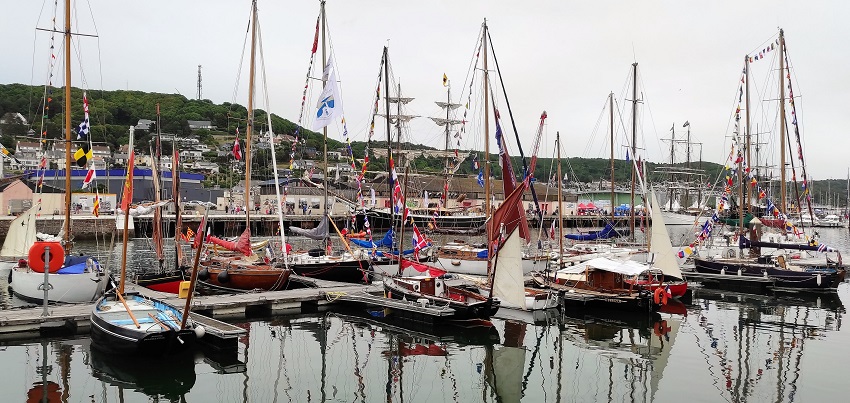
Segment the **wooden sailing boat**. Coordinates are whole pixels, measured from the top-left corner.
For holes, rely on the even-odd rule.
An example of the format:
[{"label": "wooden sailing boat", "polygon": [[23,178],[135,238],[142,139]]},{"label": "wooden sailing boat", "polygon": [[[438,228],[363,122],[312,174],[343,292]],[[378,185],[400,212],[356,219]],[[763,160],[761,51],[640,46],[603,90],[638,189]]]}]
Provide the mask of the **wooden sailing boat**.
[{"label": "wooden sailing boat", "polygon": [[124,218],[121,269],[118,287],[99,299],[94,306],[90,315],[92,347],[119,354],[148,356],[173,355],[182,352],[194,345],[196,339],[202,337],[204,333],[203,328],[188,319],[188,299],[186,311],[181,311],[159,300],[133,292],[125,293],[130,212],[133,188],[134,153],[133,149],[134,127],[130,128],[129,159],[122,203]]},{"label": "wooden sailing boat", "polygon": [[174,264],[170,269],[165,269],[164,241],[161,205],[159,206],[161,199],[160,180],[161,156],[160,109],[157,103],[157,127],[156,148],[152,155],[154,159],[152,174],[154,185],[156,207],[154,213],[152,241],[159,265],[155,270],[148,270],[136,275],[134,282],[139,285],[157,291],[178,294],[180,289],[180,285],[185,279],[185,267],[181,266],[181,257],[180,236],[182,224],[179,205],[180,201],[179,182],[179,176],[177,142],[172,140],[173,153],[171,167],[172,189],[172,201],[175,211],[175,259]]},{"label": "wooden sailing boat", "polygon": [[[101,296],[106,287],[106,275],[95,258],[87,256],[70,256],[71,245],[71,191],[72,161],[71,154],[72,140],[71,109],[71,12],[70,0],[65,0],[65,28],[64,32],[65,66],[64,112],[65,134],[65,219],[61,242],[53,241],[38,241],[32,238],[35,234],[35,217],[41,205],[35,205],[20,217],[24,238],[20,240],[31,244],[19,244],[15,248],[29,246],[27,265],[20,264],[12,270],[10,284],[16,296],[27,301],[76,303],[93,301]],[[88,124],[88,106],[86,102],[86,128]],[[60,32],[54,26],[53,32]],[[42,163],[46,168],[46,158]],[[15,236],[14,232],[6,236]]]},{"label": "wooden sailing boat", "polygon": [[[288,261],[274,262],[270,259],[261,262],[253,251],[250,244],[251,227],[250,214],[251,208],[254,204],[251,197],[251,161],[252,155],[251,148],[252,144],[251,138],[254,127],[254,99],[255,61],[258,36],[258,17],[256,0],[252,2],[251,27],[251,37],[247,115],[247,122],[245,146],[245,186],[244,191],[245,201],[246,227],[238,241],[232,245],[234,251],[240,252],[241,256],[217,258],[213,257],[201,263],[202,269],[197,275],[200,280],[210,286],[241,290],[279,290],[285,288],[292,270],[288,266]],[[201,239],[196,239],[194,247],[201,248]],[[285,241],[282,246],[285,258],[286,250]]]},{"label": "wooden sailing boat", "polygon": [[[384,289],[387,297],[412,301],[423,301],[434,306],[448,306],[456,312],[451,316],[452,320],[488,319],[499,310],[500,300],[486,297],[475,287],[462,285],[454,286],[449,285],[443,277],[446,271],[433,266],[407,259],[402,255],[398,255],[398,276],[385,276],[383,280]],[[405,185],[403,189],[398,182],[392,162],[392,153],[389,157],[393,182],[393,205],[406,206],[405,193],[407,186],[407,171],[405,171]],[[404,230],[406,222],[406,208],[402,207],[400,213],[403,217],[399,224],[399,238],[398,245],[403,245]],[[414,276],[401,276],[405,269],[411,269],[425,274]],[[388,61],[388,49],[384,46],[384,60]],[[385,71],[385,83],[389,82],[388,67]],[[387,122],[387,129],[389,134],[389,116]]]},{"label": "wooden sailing boat", "polygon": [[[749,223],[745,222],[745,204],[749,207],[752,203],[738,203],[739,250],[749,249],[749,257],[729,257],[694,257],[695,270],[699,273],[722,276],[737,275],[736,283],[743,285],[759,285],[756,289],[762,289],[765,282],[769,282],[772,289],[823,290],[835,291],[846,275],[846,268],[841,262],[840,252],[807,237],[803,242],[765,241],[762,235],[762,220],[754,217]],[[780,173],[780,203],[776,205],[764,196],[765,190],[758,191],[759,199],[767,199],[768,214],[783,221],[782,227],[791,229],[789,233],[797,235],[798,230],[789,220],[788,210],[789,206],[786,200],[785,159],[786,128],[785,123],[785,80],[791,78],[787,65],[784,33],[781,29],[777,40],[779,64],[779,93]],[[744,172],[750,172],[749,146],[744,148],[739,140],[737,150],[730,154],[737,166],[737,200],[749,200],[752,189],[751,183],[759,184],[755,178],[744,177]],[[792,109],[794,132],[802,165],[802,179],[805,193],[807,180],[793,94],[789,83],[789,103]],[[790,261],[782,250],[810,251],[823,254],[815,261]],[[747,99],[745,136],[747,146],[750,141],[749,102],[749,84],[739,92],[746,90]],[[743,81],[748,83],[751,58],[746,56]],[[725,198],[730,197],[733,179],[729,176]],[[771,248],[777,250],[769,255],[763,255],[761,248]],[[837,252],[837,260],[832,260],[825,252]],[[744,229],[748,224],[751,228],[749,236],[745,236]],[[736,113],[736,121],[740,119],[740,105]],[[737,123],[734,135],[738,135]],[[813,214],[809,203],[809,214]]]}]

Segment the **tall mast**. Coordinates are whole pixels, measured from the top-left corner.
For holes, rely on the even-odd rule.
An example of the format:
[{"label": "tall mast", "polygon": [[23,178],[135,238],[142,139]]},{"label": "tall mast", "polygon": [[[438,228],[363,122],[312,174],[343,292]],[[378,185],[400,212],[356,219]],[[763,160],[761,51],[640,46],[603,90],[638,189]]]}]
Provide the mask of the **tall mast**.
[{"label": "tall mast", "polygon": [[675,123],[674,121],[672,128],[670,154],[671,173],[670,175],[671,185],[668,191],[669,195],[668,200],[668,209],[672,212],[674,194],[673,183],[675,179],[675,166]]},{"label": "tall mast", "polygon": [[483,63],[484,107],[484,133],[485,137],[484,142],[484,163],[485,199],[485,215],[490,215],[490,169],[489,146],[489,97],[488,92],[489,76],[487,58],[487,43],[488,29],[486,20],[485,18],[483,30]]},{"label": "tall mast", "polygon": [[784,31],[780,28],[779,39],[780,52],[779,55],[779,77],[780,103],[779,107],[780,117],[780,179],[781,211],[787,214],[786,186],[785,159],[786,148],[785,143],[786,130],[785,125],[785,75],[784,52]]},{"label": "tall mast", "polygon": [[253,130],[254,120],[253,102],[254,94],[255,70],[256,39],[257,21],[257,7],[256,0],[252,1],[252,28],[251,47],[249,71],[249,80],[247,114],[245,169],[245,184],[244,189],[246,220],[246,228],[250,230],[250,212],[253,207],[251,200],[251,135]]},{"label": "tall mast", "polygon": [[392,161],[392,138],[391,133],[390,110],[389,87],[388,62],[388,47],[384,46],[383,54],[384,62],[385,105],[386,117],[387,149],[387,165],[388,173],[390,178],[391,184],[388,190],[390,197],[390,212],[391,216],[390,227],[394,226],[395,215],[394,210],[395,202],[393,194],[393,190],[394,180],[392,176],[392,170],[390,166],[390,161]]},{"label": "tall mast", "polygon": [[63,239],[68,252],[71,248],[70,240],[71,228],[71,215],[70,211],[71,201],[71,177],[72,173],[71,144],[72,140],[71,117],[71,31],[71,9],[70,0],[65,0],[65,74],[64,109],[66,150],[65,157],[65,212],[64,235]]},{"label": "tall mast", "polygon": [[[748,168],[751,170],[754,165],[751,158],[751,149],[752,143],[751,139],[750,116],[750,105],[749,82],[750,78],[749,73],[749,58],[746,54],[744,58],[745,86],[745,122],[746,144],[746,159]],[[746,211],[751,211],[751,200],[753,187],[750,184],[747,188],[746,203],[747,201]]]},{"label": "tall mast", "polygon": [[[121,266],[118,289],[117,291],[119,295],[123,295],[125,286],[126,278],[127,248],[128,244],[130,213],[133,194],[132,188],[133,186],[133,164],[128,163],[125,187],[122,198],[122,205],[127,206],[124,210],[123,237],[121,260]],[[130,126],[129,129],[128,160],[133,161],[134,145],[134,126]],[[124,197],[129,197],[129,200],[124,200]],[[129,186],[129,192],[127,189]]]},{"label": "tall mast", "polygon": [[[610,135],[610,167],[611,171],[610,176],[610,186],[611,220],[613,226],[615,222],[615,178],[614,155],[614,124],[613,101],[613,91],[609,95],[609,113]],[[562,179],[560,176],[560,142],[558,142],[559,163],[558,167],[559,183],[558,192],[559,190],[559,201],[560,199],[561,186],[560,184]]]},{"label": "tall mast", "polygon": [[[636,62],[632,64],[633,70],[633,77],[632,122],[632,145],[631,143],[632,158],[636,158],[636,138],[637,116],[637,69],[638,63]],[[632,167],[630,200],[630,237],[633,242],[635,239],[635,203],[635,189],[636,175],[637,173],[634,164]]]},{"label": "tall mast", "polygon": [[175,244],[175,268],[179,268],[180,264],[182,252],[180,248],[180,242],[182,229],[182,225],[180,203],[180,179],[178,163],[178,159],[179,155],[177,145],[176,134],[172,138],[172,165],[171,169],[172,185],[172,197],[174,205],[175,225],[175,236],[174,240]]},{"label": "tall mast", "polygon": [[[560,257],[563,252],[563,241],[564,237],[563,230],[563,219],[562,221],[563,214],[562,201],[563,203],[562,188],[561,155],[561,149],[560,136],[559,131],[556,132],[557,156],[558,166],[557,164],[558,186],[558,213],[559,243],[558,256]],[[613,185],[612,187],[612,195],[613,193]],[[613,205],[612,207],[612,215],[613,213]]]},{"label": "tall mast", "polygon": [[[327,147],[327,124],[323,128],[323,148],[324,178],[323,211],[328,220],[331,220],[328,208],[328,160],[327,156],[328,152]],[[323,69],[327,64],[326,33],[325,0],[321,0],[320,3],[320,10],[322,30],[322,49]],[[323,74],[322,82],[324,88],[327,84],[327,77]],[[329,237],[325,239],[326,250],[330,245],[330,239]]]}]

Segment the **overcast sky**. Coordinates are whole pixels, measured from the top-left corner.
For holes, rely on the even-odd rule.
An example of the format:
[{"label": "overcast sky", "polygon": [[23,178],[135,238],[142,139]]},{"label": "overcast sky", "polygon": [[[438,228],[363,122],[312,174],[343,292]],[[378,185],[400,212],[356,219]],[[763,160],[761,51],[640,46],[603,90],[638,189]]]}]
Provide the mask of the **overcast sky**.
[{"label": "overcast sky", "polygon": [[[609,92],[614,92],[620,109],[627,108],[630,63],[639,62],[640,114],[639,144],[646,159],[657,162],[670,160],[668,146],[658,138],[667,138],[675,121],[678,137],[685,134],[681,124],[689,120],[693,141],[703,143],[703,160],[723,163],[728,151],[732,115],[745,54],[755,54],[778,35],[779,26],[785,29],[809,175],[816,179],[845,178],[848,166],[844,156],[850,142],[844,131],[850,126],[847,40],[850,36],[850,3],[839,1],[533,1],[473,0],[419,1],[328,0],[327,15],[349,130],[354,140],[365,140],[382,47],[389,42],[393,76],[402,83],[403,95],[417,98],[406,112],[431,117],[440,113],[433,101],[446,99],[441,79],[444,72],[452,81],[454,102],[466,102],[464,83],[482,21],[486,17],[526,153],[541,111],[545,109],[549,116],[539,156],[551,158],[556,130],[563,138],[562,155],[607,158],[607,121],[601,115]],[[246,103],[246,77],[234,94],[250,8],[250,0],[164,1],[90,0],[76,2],[75,32],[98,34],[100,38],[80,38],[81,59],[72,66],[85,73],[86,83],[75,72],[73,85],[96,89],[126,89],[196,96],[197,65],[203,65],[203,97],[212,101]],[[297,121],[319,1],[259,1],[271,110],[282,117]],[[35,31],[35,27],[50,28],[53,3],[30,0],[3,7],[0,82],[44,85],[49,34]],[[776,123],[776,92],[754,94],[753,125],[771,129]],[[763,93],[776,84],[776,51],[752,67],[753,82]],[[410,126],[414,141],[441,148],[444,142],[440,129],[423,117]],[[483,142],[468,134],[461,148],[482,147]],[[773,144],[763,147],[763,154],[779,152]],[[617,140],[617,158],[623,158],[622,140]],[[621,118],[624,125],[630,126],[628,113]],[[339,140],[338,127],[329,134]]]}]

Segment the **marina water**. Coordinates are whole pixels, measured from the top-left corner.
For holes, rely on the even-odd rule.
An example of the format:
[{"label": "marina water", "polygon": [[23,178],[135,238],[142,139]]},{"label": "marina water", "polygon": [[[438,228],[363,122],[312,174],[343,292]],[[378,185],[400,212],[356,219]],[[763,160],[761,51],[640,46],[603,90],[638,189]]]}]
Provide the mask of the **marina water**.
[{"label": "marina water", "polygon": [[[243,320],[235,323],[249,332],[239,340],[238,351],[230,355],[201,350],[181,360],[164,359],[154,362],[133,358],[105,356],[90,348],[88,338],[0,341],[0,389],[3,401],[134,402],[163,401],[186,402],[313,402],[336,401],[363,402],[645,402],[719,402],[785,402],[842,401],[850,391],[845,375],[846,358],[850,356],[850,332],[842,322],[850,297],[850,283],[844,282],[836,294],[762,296],[696,289],[691,304],[669,307],[674,313],[662,313],[660,321],[594,313],[566,315],[557,311],[541,313],[525,321],[494,319],[495,328],[401,328],[377,322],[371,312],[333,308],[333,312]],[[848,229],[820,229],[823,243],[850,252]],[[132,244],[134,271],[151,264],[147,240],[137,239]],[[3,310],[25,304],[9,296],[4,278],[0,283]],[[674,243],[683,235],[673,235]]]}]

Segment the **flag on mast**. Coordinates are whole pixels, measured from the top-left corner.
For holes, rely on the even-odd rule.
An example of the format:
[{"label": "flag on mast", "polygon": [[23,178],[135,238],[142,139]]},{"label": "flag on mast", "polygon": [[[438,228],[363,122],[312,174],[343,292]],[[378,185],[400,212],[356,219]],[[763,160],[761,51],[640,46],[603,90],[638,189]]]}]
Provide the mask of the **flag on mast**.
[{"label": "flag on mast", "polygon": [[85,189],[89,187],[89,186],[96,177],[96,173],[94,167],[90,167],[83,181],[82,185],[82,189]]},{"label": "flag on mast", "polygon": [[329,57],[325,67],[323,77],[326,81],[325,86],[319,97],[317,107],[316,118],[313,123],[312,130],[318,130],[323,128],[330,124],[337,118],[343,116],[342,102],[339,89],[336,78],[335,70],[333,68],[333,58]]},{"label": "flag on mast", "polygon": [[446,87],[448,82],[448,78],[446,74],[444,73],[442,81],[443,86]]},{"label": "flag on mast", "polygon": [[243,157],[240,144],[238,134],[239,136],[239,130],[237,126],[236,131],[236,137],[233,146],[232,153],[237,161],[241,161]]},{"label": "flag on mast", "polygon": [[96,196],[95,199],[93,203],[92,212],[95,217],[99,217],[100,201],[99,193],[98,195],[96,192]]}]

